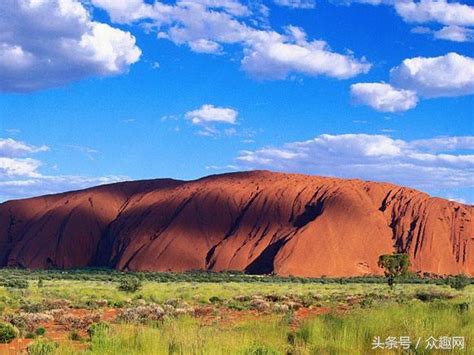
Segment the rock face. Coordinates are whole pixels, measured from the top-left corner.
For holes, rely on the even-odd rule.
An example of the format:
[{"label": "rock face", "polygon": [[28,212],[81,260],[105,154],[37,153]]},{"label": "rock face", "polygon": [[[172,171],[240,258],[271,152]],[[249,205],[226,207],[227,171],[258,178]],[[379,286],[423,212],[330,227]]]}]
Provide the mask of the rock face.
[{"label": "rock face", "polygon": [[110,266],[121,270],[178,271],[201,269],[215,270],[244,270],[251,273],[275,273],[283,275],[318,276],[347,276],[383,273],[377,266],[378,255],[406,251],[410,256],[413,270],[441,274],[474,274],[474,239],[472,217],[473,207],[429,196],[418,191],[390,184],[259,171],[211,176],[196,181],[156,180],[118,183],[79,191],[3,203],[0,207],[0,265],[33,268],[76,268],[88,266]]}]

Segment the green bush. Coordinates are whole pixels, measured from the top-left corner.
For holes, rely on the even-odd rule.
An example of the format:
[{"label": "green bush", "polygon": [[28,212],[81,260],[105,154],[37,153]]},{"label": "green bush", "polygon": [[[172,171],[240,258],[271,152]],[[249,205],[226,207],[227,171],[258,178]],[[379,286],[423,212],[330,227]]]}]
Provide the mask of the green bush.
[{"label": "green bush", "polygon": [[0,323],[0,343],[9,343],[18,336],[19,332],[18,331],[15,327],[10,324],[6,323]]},{"label": "green bush", "polygon": [[136,277],[126,277],[121,280],[119,284],[118,289],[121,291],[128,292],[132,293],[137,291],[142,288],[142,283],[140,279]]},{"label": "green bush", "polygon": [[7,279],[2,281],[2,283],[4,287],[10,288],[27,289],[28,287],[28,281],[23,279]]},{"label": "green bush", "polygon": [[40,340],[35,342],[28,346],[27,350],[29,355],[49,355],[55,352],[55,351],[58,346],[58,344],[52,341],[42,339]]},{"label": "green bush", "polygon": [[222,303],[223,300],[220,297],[216,296],[212,296],[209,298],[209,302],[213,304]]},{"label": "green bush", "polygon": [[100,322],[98,323],[94,323],[90,325],[87,331],[89,336],[92,338],[94,336],[98,334],[104,334],[108,333],[110,329],[110,325],[108,323],[104,322]]},{"label": "green bush", "polygon": [[448,300],[454,298],[454,295],[448,293],[435,290],[432,290],[428,291],[417,291],[415,294],[415,298],[416,298],[421,301],[425,302],[429,302],[435,300]]},{"label": "green bush", "polygon": [[279,353],[278,352],[264,345],[256,345],[250,348],[245,351],[245,355],[276,355]]},{"label": "green bush", "polygon": [[457,305],[458,310],[462,315],[462,313],[466,313],[468,312],[470,308],[470,304],[468,302],[464,302],[462,303],[461,303]]},{"label": "green bush", "polygon": [[39,336],[44,336],[46,332],[46,329],[44,327],[40,327],[35,330],[35,334]]},{"label": "green bush", "polygon": [[463,289],[470,284],[470,280],[464,275],[462,274],[460,274],[453,277],[448,278],[448,282],[447,280],[449,286],[457,290],[461,290]]}]

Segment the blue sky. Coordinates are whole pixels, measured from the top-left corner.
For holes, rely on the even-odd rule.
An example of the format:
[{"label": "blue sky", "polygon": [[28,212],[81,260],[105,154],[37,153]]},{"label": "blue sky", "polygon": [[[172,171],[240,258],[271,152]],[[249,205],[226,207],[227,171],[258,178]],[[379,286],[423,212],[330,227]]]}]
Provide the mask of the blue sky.
[{"label": "blue sky", "polygon": [[0,187],[0,201],[124,180],[165,177],[191,179],[210,174],[249,169],[264,169],[392,182],[417,188],[437,196],[473,203],[474,163],[473,111],[474,105],[474,3],[467,2],[396,0],[321,1],[284,0],[248,3],[235,0],[195,0],[164,3],[138,0],[44,0],[30,1],[7,0],[0,5]]}]

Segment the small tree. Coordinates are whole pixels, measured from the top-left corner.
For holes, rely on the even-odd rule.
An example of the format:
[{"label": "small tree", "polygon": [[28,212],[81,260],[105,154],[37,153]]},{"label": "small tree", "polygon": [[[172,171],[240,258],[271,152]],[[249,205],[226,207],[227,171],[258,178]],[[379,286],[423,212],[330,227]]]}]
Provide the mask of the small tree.
[{"label": "small tree", "polygon": [[18,331],[15,327],[8,323],[0,323],[0,343],[9,343],[18,336],[19,332]]},{"label": "small tree", "polygon": [[388,285],[392,288],[397,277],[406,275],[408,271],[410,265],[409,256],[403,253],[396,253],[392,254],[380,255],[378,262],[378,266],[384,269],[384,273],[387,278]]},{"label": "small tree", "polygon": [[121,280],[119,285],[118,288],[120,291],[128,292],[132,293],[137,291],[142,288],[142,284],[141,280],[136,277],[126,277]]},{"label": "small tree", "polygon": [[448,281],[448,285],[453,288],[457,290],[461,290],[463,289],[470,284],[470,280],[463,274],[459,274],[457,275],[449,278]]}]

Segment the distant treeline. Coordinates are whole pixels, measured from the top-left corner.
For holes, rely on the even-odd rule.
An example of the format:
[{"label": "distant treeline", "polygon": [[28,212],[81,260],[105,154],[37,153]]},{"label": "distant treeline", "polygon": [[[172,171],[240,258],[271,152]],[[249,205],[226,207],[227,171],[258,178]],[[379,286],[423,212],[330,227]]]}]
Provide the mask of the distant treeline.
[{"label": "distant treeline", "polygon": [[[93,281],[105,281],[118,282],[124,278],[134,276],[144,281],[163,282],[210,282],[214,283],[227,282],[266,283],[308,283],[331,284],[362,283],[386,283],[386,277],[380,276],[339,277],[341,278],[325,277],[311,278],[307,277],[268,275],[253,275],[238,271],[215,272],[211,271],[165,272],[139,272],[129,271],[125,272],[112,269],[102,268],[92,268],[61,270],[52,269],[44,270],[34,270],[14,268],[2,268],[0,271],[0,285],[8,284],[8,281],[13,279],[34,280],[70,280]],[[444,277],[435,275],[427,274],[422,276],[417,274],[411,274],[396,281],[399,283],[422,284],[432,284],[441,285],[448,284],[452,277],[448,276]],[[474,278],[469,278],[469,283],[474,284]]]}]

